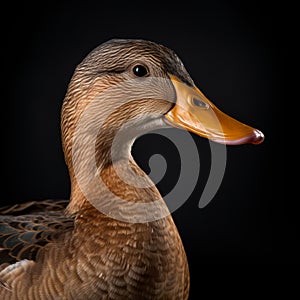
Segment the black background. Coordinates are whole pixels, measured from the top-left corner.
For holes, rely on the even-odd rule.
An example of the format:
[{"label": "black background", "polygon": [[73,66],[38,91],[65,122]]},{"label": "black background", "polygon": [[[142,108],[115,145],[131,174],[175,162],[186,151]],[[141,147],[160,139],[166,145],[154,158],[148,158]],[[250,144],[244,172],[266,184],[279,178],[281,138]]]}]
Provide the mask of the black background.
[{"label": "black background", "polygon": [[[67,170],[63,158],[60,136],[60,109],[68,83],[77,64],[96,46],[111,38],[142,38],[161,43],[174,50],[182,60],[198,87],[221,109],[232,116],[263,131],[266,137],[265,142],[259,146],[249,145],[227,147],[227,166],[222,185],[211,203],[203,209],[198,209],[197,205],[209,172],[210,154],[208,141],[192,135],[199,148],[201,163],[201,178],[190,199],[173,214],[187,252],[191,273],[191,299],[199,299],[202,291],[200,277],[209,269],[214,269],[217,264],[229,265],[292,263],[299,262],[296,223],[295,217],[296,201],[284,196],[284,184],[278,150],[285,141],[278,139],[280,129],[273,125],[279,120],[276,111],[283,89],[280,69],[282,45],[278,36],[278,15],[260,2],[242,3],[235,1],[216,1],[192,3],[167,4],[165,10],[158,3],[142,2],[138,5],[94,2],[87,1],[80,4],[61,2],[44,3],[39,8],[35,5],[14,5],[1,13],[8,14],[9,21],[2,28],[2,63],[4,72],[2,122],[2,171],[5,176],[1,186],[1,205],[47,198],[68,198],[70,188]],[[179,162],[167,142],[151,135],[138,139],[133,148],[133,155],[145,170],[150,156],[155,153],[164,153],[168,163],[174,167]],[[177,170],[168,173],[158,186],[162,193],[170,190]]]}]

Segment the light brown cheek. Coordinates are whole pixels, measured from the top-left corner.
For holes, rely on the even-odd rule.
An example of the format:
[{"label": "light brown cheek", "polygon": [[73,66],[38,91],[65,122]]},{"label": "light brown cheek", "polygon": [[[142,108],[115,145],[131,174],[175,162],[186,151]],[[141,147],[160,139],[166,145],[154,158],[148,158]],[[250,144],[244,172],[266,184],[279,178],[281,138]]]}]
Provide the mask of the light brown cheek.
[{"label": "light brown cheek", "polygon": [[72,79],[69,85],[68,90],[66,95],[62,106],[61,119],[62,141],[63,148],[65,155],[65,160],[70,169],[72,143],[72,139],[75,129],[80,117],[92,100],[112,85],[120,82],[120,79],[116,78],[113,80],[112,78],[94,77],[89,77],[79,72]]}]

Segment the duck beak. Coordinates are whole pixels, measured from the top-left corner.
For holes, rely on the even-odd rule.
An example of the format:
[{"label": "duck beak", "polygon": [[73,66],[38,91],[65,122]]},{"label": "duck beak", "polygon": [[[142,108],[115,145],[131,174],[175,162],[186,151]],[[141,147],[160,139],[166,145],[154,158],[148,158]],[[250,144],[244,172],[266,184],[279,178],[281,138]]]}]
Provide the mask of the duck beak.
[{"label": "duck beak", "polygon": [[259,144],[263,142],[264,136],[262,132],[254,128],[244,124],[227,115],[221,111],[210,101],[203,94],[197,87],[190,87],[171,74],[170,77],[176,91],[177,98],[175,106],[167,113],[165,115],[167,122],[171,125],[176,127],[183,128],[198,135],[219,143],[231,145],[237,145],[249,143],[255,144]]}]

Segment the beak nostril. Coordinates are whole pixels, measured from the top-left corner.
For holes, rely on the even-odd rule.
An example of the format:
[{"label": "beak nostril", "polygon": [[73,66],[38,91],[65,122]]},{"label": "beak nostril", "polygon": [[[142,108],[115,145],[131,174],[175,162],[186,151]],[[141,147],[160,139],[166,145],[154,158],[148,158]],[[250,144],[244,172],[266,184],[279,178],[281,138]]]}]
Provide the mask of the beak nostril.
[{"label": "beak nostril", "polygon": [[208,109],[209,107],[207,103],[202,100],[201,100],[197,98],[193,97],[192,99],[192,103],[196,106],[202,108]]}]

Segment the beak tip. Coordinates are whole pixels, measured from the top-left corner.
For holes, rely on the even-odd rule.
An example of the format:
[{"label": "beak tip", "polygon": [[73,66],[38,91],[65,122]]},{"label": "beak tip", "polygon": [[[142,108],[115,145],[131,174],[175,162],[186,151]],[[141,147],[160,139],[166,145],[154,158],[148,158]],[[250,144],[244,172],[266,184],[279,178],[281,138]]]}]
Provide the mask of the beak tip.
[{"label": "beak tip", "polygon": [[263,133],[260,130],[256,129],[255,129],[253,133],[254,133],[253,137],[252,144],[259,144],[263,142],[265,138]]}]

